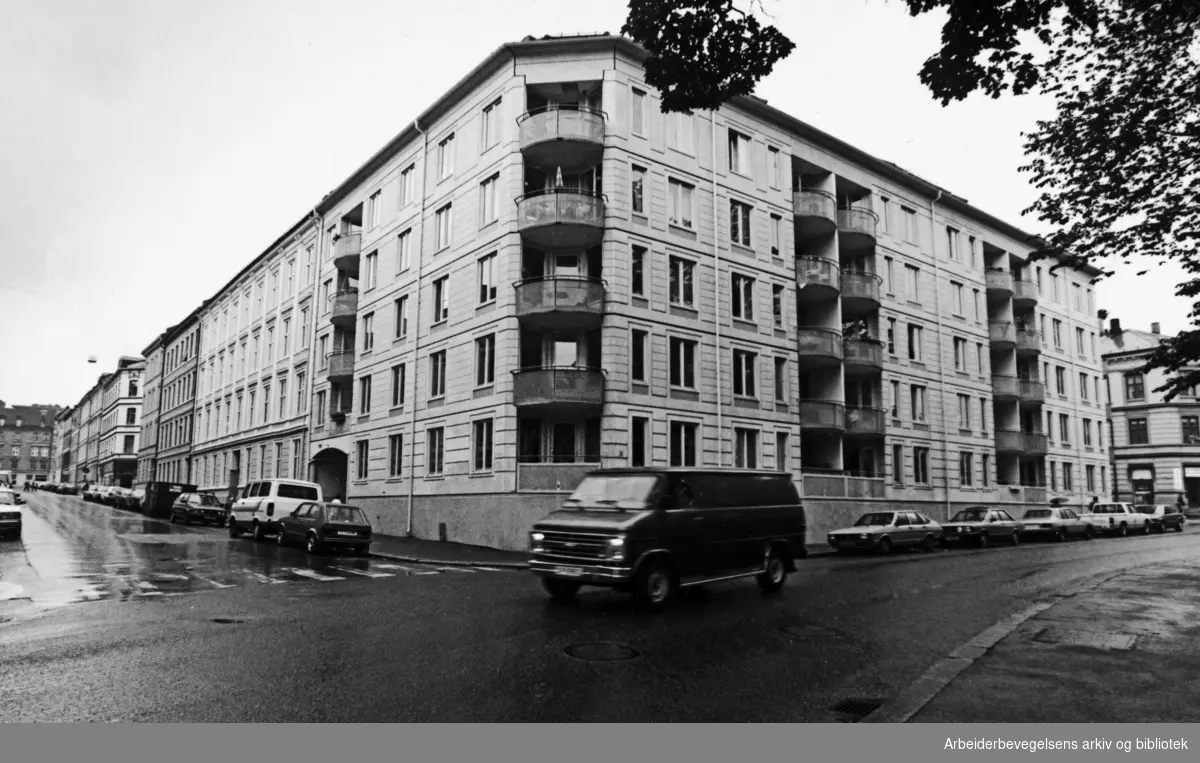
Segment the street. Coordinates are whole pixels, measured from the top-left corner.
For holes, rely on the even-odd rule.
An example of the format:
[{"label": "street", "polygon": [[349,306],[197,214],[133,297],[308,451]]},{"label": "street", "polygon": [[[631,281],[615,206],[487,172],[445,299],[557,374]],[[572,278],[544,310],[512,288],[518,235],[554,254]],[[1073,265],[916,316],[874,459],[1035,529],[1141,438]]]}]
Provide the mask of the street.
[{"label": "street", "polygon": [[301,549],[230,539],[224,529],[178,526],[60,495],[27,492],[25,538],[0,544],[0,722],[563,722],[822,722],[855,719],[832,709],[841,702],[892,697],[953,649],[1032,600],[1083,577],[1194,558],[1200,550],[1200,531],[1075,542],[855,558],[816,556],[802,562],[780,596],[764,597],[752,582],[730,582],[690,591],[663,614],[645,614],[619,594],[585,590],[574,605],[551,604],[532,575],[518,570],[425,565],[349,556],[311,556]]}]

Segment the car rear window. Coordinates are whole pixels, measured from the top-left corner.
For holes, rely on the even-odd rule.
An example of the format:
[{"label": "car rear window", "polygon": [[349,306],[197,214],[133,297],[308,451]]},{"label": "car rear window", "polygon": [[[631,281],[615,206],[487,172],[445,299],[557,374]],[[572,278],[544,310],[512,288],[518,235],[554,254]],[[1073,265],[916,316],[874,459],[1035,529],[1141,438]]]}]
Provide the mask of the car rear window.
[{"label": "car rear window", "polygon": [[277,491],[277,497],[282,498],[306,500],[319,500],[316,487],[290,484],[286,483],[279,483]]},{"label": "car rear window", "polygon": [[1151,505],[1140,505],[1135,507],[1136,511],[1141,512],[1139,513],[1154,515],[1157,511],[1157,506]]},{"label": "car rear window", "polygon": [[327,507],[327,521],[334,523],[345,523],[363,525],[368,525],[369,523],[363,513],[356,507],[344,506],[331,506]]},{"label": "car rear window", "polygon": [[1052,515],[1050,510],[1046,509],[1035,509],[1025,511],[1024,518],[1028,519],[1045,518],[1050,518]]}]

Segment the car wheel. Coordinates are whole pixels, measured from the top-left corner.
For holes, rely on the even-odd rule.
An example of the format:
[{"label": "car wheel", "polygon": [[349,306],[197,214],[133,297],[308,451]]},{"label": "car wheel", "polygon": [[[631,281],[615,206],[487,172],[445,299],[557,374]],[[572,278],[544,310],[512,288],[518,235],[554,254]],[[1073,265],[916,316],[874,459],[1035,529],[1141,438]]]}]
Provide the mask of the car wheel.
[{"label": "car wheel", "polygon": [[1151,525],[1149,521],[1145,521],[1143,525],[1142,532],[1143,535],[1149,535],[1151,530]]},{"label": "car wheel", "polygon": [[263,523],[255,521],[252,529],[253,537],[256,542],[261,542],[265,541],[266,537],[265,529]]},{"label": "car wheel", "polygon": [[1178,532],[1182,533],[1184,530],[1184,526],[1182,520],[1180,523],[1176,525],[1175,531]]},{"label": "car wheel", "polygon": [[322,545],[315,533],[310,533],[306,539],[306,549],[309,554],[319,554],[322,550]]},{"label": "car wheel", "polygon": [[878,550],[880,554],[885,555],[890,554],[892,547],[892,543],[890,538],[884,537],[878,542]]},{"label": "car wheel", "polygon": [[277,545],[281,547],[285,546],[286,544],[284,533],[281,528],[277,533],[276,537]]},{"label": "car wheel", "polygon": [[1014,546],[1019,545],[1020,541],[1020,535],[1019,531],[1014,531],[1011,536],[1011,544]]},{"label": "car wheel", "polygon": [[192,525],[192,519],[189,512],[185,511],[183,517],[183,525]]},{"label": "car wheel", "polygon": [[1128,529],[1126,523],[1122,522],[1119,526],[1118,531],[1118,537],[1126,537],[1128,534]]},{"label": "car wheel", "polygon": [[563,602],[572,600],[581,588],[581,583],[573,581],[544,577],[542,577],[542,585],[553,601]]},{"label": "car wheel", "polygon": [[177,524],[178,522],[176,513],[172,511],[169,520],[171,524]]},{"label": "car wheel", "polygon": [[772,548],[766,559],[765,571],[757,576],[756,580],[761,590],[765,593],[774,593],[780,590],[785,583],[788,575],[786,560],[777,548]]},{"label": "car wheel", "polygon": [[978,538],[977,543],[978,548],[983,549],[987,549],[989,542],[988,535],[985,533],[981,533],[980,537]]},{"label": "car wheel", "polygon": [[933,553],[937,547],[937,542],[932,534],[927,534],[922,543],[923,550],[927,553]]},{"label": "car wheel", "polygon": [[677,587],[677,583],[674,572],[667,564],[658,560],[649,560],[639,572],[633,586],[633,594],[640,605],[652,610],[662,610],[673,597]]},{"label": "car wheel", "polygon": [[1084,535],[1085,540],[1090,541],[1094,539],[1094,531],[1093,526],[1089,524],[1085,526]]},{"label": "car wheel", "polygon": [[1066,532],[1064,528],[1059,528],[1056,532],[1054,538],[1056,542],[1066,542]]},{"label": "car wheel", "polygon": [[231,517],[228,524],[229,534],[230,538],[237,538],[241,536],[241,532],[237,525],[236,521]]}]

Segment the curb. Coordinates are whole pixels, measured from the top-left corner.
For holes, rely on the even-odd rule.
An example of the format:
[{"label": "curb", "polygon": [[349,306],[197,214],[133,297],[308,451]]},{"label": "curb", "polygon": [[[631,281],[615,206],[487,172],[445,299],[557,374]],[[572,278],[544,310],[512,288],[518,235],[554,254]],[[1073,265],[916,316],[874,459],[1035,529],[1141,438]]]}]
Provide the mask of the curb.
[{"label": "curb", "polygon": [[986,655],[988,651],[1030,619],[1064,600],[1089,591],[1140,566],[1134,565],[1096,576],[1084,577],[1063,587],[1061,591],[1051,594],[1014,614],[1000,620],[957,648],[926,671],[923,675],[878,709],[861,719],[859,723],[905,723],[930,702],[960,674],[977,660]]},{"label": "curb", "polygon": [[408,563],[457,567],[487,567],[523,570],[528,568],[528,563],[522,562],[485,562],[451,561],[412,557],[373,551],[369,551],[368,556]]}]

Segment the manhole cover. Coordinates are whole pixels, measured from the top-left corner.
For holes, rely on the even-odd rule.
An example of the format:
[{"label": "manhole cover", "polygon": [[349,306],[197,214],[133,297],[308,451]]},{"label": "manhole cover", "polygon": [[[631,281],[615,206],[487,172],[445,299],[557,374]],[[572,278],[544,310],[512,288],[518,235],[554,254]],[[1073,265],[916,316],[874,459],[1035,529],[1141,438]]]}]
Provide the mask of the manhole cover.
[{"label": "manhole cover", "polygon": [[844,722],[857,722],[879,708],[885,702],[885,698],[851,698],[840,701],[829,709],[834,713],[845,716]]},{"label": "manhole cover", "polygon": [[794,637],[806,639],[821,639],[825,640],[842,638],[842,634],[835,630],[815,625],[793,625],[780,628],[781,632]]},{"label": "manhole cover", "polygon": [[242,624],[246,622],[244,619],[232,618],[213,618],[212,622],[219,624]]},{"label": "manhole cover", "polygon": [[634,660],[640,657],[640,653],[628,645],[616,642],[588,642],[566,646],[563,651],[566,655],[575,659],[596,662],[614,662]]}]

